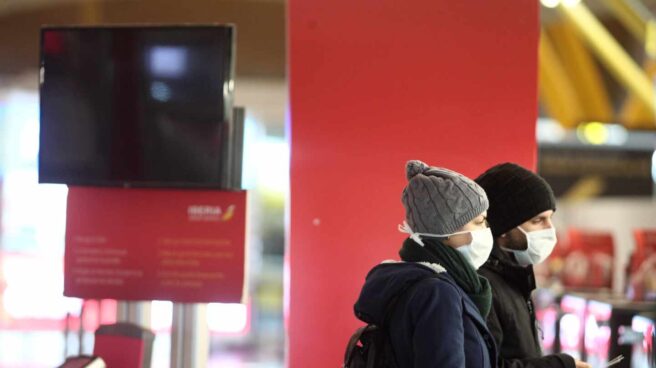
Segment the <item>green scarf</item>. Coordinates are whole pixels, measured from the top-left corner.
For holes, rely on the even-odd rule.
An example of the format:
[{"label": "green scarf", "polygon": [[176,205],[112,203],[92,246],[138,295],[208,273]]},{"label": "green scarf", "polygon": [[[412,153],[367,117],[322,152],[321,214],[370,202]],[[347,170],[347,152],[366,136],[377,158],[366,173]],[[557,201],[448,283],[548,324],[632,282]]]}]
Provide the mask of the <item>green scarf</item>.
[{"label": "green scarf", "polygon": [[399,254],[402,260],[412,262],[424,262],[437,263],[444,267],[457,283],[477,306],[481,315],[486,319],[491,307],[492,299],[491,287],[488,280],[482,276],[478,275],[476,271],[467,260],[462,253],[451,247],[443,244],[439,240],[433,239],[421,239],[426,246],[421,246],[412,239],[408,238],[404,242]]}]

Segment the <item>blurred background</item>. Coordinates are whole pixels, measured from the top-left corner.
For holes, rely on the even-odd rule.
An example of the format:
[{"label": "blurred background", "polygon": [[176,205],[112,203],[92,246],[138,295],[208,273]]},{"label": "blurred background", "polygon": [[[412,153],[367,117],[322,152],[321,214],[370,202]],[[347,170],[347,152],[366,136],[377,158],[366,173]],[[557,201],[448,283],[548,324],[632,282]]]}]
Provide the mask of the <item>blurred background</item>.
[{"label": "blurred background", "polygon": [[[39,30],[42,25],[233,23],[237,28],[235,104],[246,108],[243,184],[251,192],[249,212],[250,230],[248,248],[249,295],[245,304],[211,304],[208,309],[211,367],[283,367],[285,358],[284,301],[285,208],[289,185],[289,147],[285,124],[287,103],[286,64],[286,3],[282,0],[197,0],[185,3],[168,0],[47,0],[3,0],[0,4],[0,238],[0,367],[54,367],[67,356],[92,350],[93,332],[99,324],[116,321],[116,300],[84,300],[62,297],[66,186],[37,184],[37,163],[39,128],[38,60]],[[536,127],[538,170],[554,188],[559,200],[555,221],[559,234],[559,246],[550,261],[538,267],[540,314],[546,336],[545,350],[592,356],[584,350],[583,327],[589,320],[578,316],[576,295],[563,299],[568,292],[620,295],[635,301],[656,300],[656,259],[656,211],[656,123],[654,93],[656,86],[656,0],[540,0],[542,31],[539,48],[539,117]],[[153,301],[150,314],[151,327],[156,334],[153,367],[168,367],[172,305],[166,301]],[[604,318],[589,327],[589,346],[604,339]],[[565,316],[565,322],[578,321],[580,329],[560,334],[558,322]]]}]

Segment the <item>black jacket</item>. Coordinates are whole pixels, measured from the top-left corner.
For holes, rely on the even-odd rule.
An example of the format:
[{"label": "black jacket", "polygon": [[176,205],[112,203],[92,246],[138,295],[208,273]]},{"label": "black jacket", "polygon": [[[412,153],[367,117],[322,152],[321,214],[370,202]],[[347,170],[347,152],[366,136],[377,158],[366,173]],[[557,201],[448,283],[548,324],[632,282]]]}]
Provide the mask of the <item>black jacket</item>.
[{"label": "black jacket", "polygon": [[[370,271],[354,308],[357,317],[367,323],[381,324],[388,312],[387,307],[399,292],[406,290],[398,300],[389,319],[389,331],[394,355],[400,368],[412,367],[417,368],[492,368],[496,359],[496,349],[492,336],[489,332],[476,306],[450,276],[436,265],[410,262],[396,262],[379,264]],[[415,286],[410,288],[417,280],[422,280]]]},{"label": "black jacket", "polygon": [[509,254],[495,246],[487,262],[479,269],[479,273],[488,279],[492,287],[493,299],[492,309],[487,319],[487,324],[499,348],[498,368],[519,368],[523,367],[540,368],[575,368],[574,358],[566,354],[558,354],[543,356],[538,335],[536,319],[531,294],[535,287],[535,279],[532,266],[524,267],[518,265]]}]

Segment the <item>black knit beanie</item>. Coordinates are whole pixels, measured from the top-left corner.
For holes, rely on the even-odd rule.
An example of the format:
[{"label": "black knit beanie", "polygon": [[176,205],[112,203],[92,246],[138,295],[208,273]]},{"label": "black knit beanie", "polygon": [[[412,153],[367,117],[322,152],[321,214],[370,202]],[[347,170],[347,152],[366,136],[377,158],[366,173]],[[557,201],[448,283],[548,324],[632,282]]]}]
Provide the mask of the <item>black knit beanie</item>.
[{"label": "black knit beanie", "polygon": [[504,163],[492,167],[474,180],[485,190],[489,200],[488,221],[495,238],[524,223],[544,211],[556,209],[555,197],[549,184],[540,176],[514,163]]}]

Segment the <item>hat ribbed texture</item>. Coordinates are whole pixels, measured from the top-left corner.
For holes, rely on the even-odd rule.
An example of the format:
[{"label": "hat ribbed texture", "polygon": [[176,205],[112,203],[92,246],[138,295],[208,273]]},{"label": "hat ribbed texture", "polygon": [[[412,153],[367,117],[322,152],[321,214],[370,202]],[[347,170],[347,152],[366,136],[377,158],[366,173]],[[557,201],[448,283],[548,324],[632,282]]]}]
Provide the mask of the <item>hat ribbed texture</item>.
[{"label": "hat ribbed texture", "polygon": [[487,217],[494,237],[497,237],[531,219],[544,211],[556,209],[556,201],[552,190],[548,183],[540,176],[514,163],[504,163],[492,167],[474,180],[486,191],[490,204]]},{"label": "hat ribbed texture", "polygon": [[406,176],[409,181],[402,194],[402,201],[406,211],[406,221],[414,232],[438,234],[450,234],[456,232],[477,216],[488,209],[488,199],[483,189],[472,180],[454,171],[445,168],[431,167],[418,160],[407,161],[406,168]]}]

